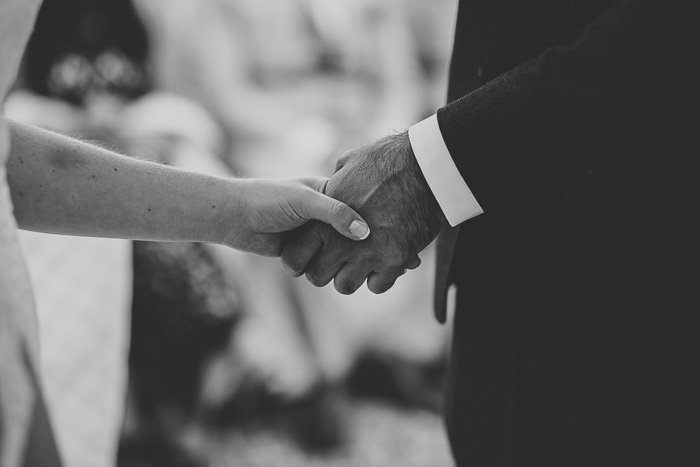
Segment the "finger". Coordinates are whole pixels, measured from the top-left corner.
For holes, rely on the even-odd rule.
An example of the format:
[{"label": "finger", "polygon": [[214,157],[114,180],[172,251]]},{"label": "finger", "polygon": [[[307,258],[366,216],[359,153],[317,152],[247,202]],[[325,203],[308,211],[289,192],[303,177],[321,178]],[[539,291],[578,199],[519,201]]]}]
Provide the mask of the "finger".
[{"label": "finger", "polygon": [[352,294],[362,286],[371,270],[363,269],[356,264],[358,263],[346,263],[337,273],[334,278],[334,287],[340,294],[348,295]]},{"label": "finger", "polygon": [[413,260],[406,265],[406,269],[412,270],[415,269],[420,266],[422,262],[419,256],[416,256]]},{"label": "finger", "polygon": [[326,189],[329,179],[325,177],[303,177],[296,180],[318,192],[325,194]]},{"label": "finger", "polygon": [[402,270],[397,273],[382,273],[374,272],[370,274],[367,279],[367,286],[370,291],[376,294],[381,294],[389,290],[394,284],[399,276],[404,274],[406,270]]},{"label": "finger", "polygon": [[348,241],[340,237],[336,237],[335,239],[327,240],[322,250],[315,255],[307,265],[305,273],[307,280],[314,285],[318,287],[323,287],[329,283],[343,266],[347,259],[347,255]]},{"label": "finger", "polygon": [[321,250],[323,246],[323,239],[322,232],[326,227],[320,223],[308,223],[292,232],[283,246],[280,258],[284,269],[294,277],[299,277],[304,273],[309,263],[317,252]]},{"label": "finger", "polygon": [[340,234],[352,240],[364,240],[369,236],[370,232],[369,226],[363,218],[355,211],[344,203],[327,196],[318,191],[307,190],[304,194],[293,206],[295,211],[304,219],[316,219],[331,225]]},{"label": "finger", "polygon": [[[342,266],[342,264],[338,266],[335,262],[332,268],[327,263],[318,269],[311,265],[305,272],[306,279],[312,284],[317,287],[324,287],[331,281]],[[320,260],[319,265],[323,263]]]},{"label": "finger", "polygon": [[348,151],[343,154],[337,159],[335,168],[335,172],[337,172],[343,168],[345,166],[352,156],[352,151]]}]

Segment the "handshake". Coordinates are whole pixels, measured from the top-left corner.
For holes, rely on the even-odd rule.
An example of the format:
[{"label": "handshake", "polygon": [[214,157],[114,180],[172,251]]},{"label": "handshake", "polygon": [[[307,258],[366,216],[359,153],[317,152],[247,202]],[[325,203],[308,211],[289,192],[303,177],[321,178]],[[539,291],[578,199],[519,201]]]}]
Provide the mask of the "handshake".
[{"label": "handshake", "polygon": [[[344,212],[343,204],[337,204],[335,215],[306,223],[286,233],[281,246],[280,254],[284,268],[293,276],[304,275],[315,286],[325,286],[332,280],[337,291],[343,294],[353,294],[367,279],[367,287],[374,293],[383,293],[391,288],[399,276],[420,265],[419,253],[434,239],[447,222],[416,161],[407,134],[403,133],[384,137],[374,142],[349,151],[338,160],[335,173],[327,182],[322,192],[352,208]],[[354,214],[354,210],[362,214],[372,232],[367,236],[347,234],[342,228]],[[359,220],[353,225],[362,225],[365,221]]]},{"label": "handshake", "polygon": [[272,180],[224,178],[201,174],[127,157],[45,130],[11,121],[6,121],[12,143],[8,166],[8,180],[13,193],[14,211],[20,228],[52,233],[160,241],[187,241],[217,243],[260,255],[281,257],[283,265],[293,276],[305,275],[315,286],[324,286],[332,280],[339,293],[352,294],[367,280],[368,289],[381,294],[391,288],[398,277],[420,265],[419,253],[436,237],[447,221],[417,163],[406,132],[385,137],[347,152],[338,161],[335,174],[329,179]]}]

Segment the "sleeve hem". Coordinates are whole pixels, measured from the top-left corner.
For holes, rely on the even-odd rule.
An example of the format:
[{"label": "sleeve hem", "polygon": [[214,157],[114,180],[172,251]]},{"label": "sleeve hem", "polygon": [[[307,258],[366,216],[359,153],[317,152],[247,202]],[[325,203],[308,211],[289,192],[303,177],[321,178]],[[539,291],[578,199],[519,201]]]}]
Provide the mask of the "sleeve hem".
[{"label": "sleeve hem", "polygon": [[424,120],[410,127],[408,133],[411,146],[418,164],[432,192],[449,223],[453,227],[484,212],[458,170],[447,148],[439,128],[436,113]]}]

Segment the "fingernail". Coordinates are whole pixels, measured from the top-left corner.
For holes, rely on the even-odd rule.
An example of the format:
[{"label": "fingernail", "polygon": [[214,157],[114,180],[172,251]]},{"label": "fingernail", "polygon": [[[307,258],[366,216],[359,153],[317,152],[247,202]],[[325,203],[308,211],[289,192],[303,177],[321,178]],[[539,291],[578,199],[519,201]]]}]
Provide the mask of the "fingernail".
[{"label": "fingernail", "polygon": [[370,232],[369,226],[365,222],[358,220],[353,220],[349,226],[349,230],[351,234],[359,240],[363,240],[369,236]]}]

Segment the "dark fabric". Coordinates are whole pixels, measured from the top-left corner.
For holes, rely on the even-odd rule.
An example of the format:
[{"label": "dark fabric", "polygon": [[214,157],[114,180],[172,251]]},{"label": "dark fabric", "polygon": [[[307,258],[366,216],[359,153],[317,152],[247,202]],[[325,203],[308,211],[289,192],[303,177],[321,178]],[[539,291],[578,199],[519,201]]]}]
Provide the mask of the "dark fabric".
[{"label": "dark fabric", "polygon": [[459,465],[592,465],[668,465],[673,457],[697,456],[690,439],[697,430],[693,378],[698,361],[696,313],[700,310],[700,223],[695,220],[700,191],[694,167],[699,148],[688,119],[697,106],[694,44],[698,42],[688,1],[463,0],[460,5],[450,77],[449,103],[438,111],[438,121],[452,158],[486,213],[463,224],[455,241],[439,243],[438,271],[445,270],[441,253],[453,249],[450,280],[438,276],[436,293],[443,294],[440,284],[459,284],[446,412],[452,446]]},{"label": "dark fabric", "polygon": [[139,420],[169,424],[162,421],[164,414],[180,413],[186,420],[195,408],[200,393],[202,372],[208,359],[227,345],[242,312],[240,295],[234,283],[223,272],[207,247],[200,243],[134,241],[133,246],[133,290],[129,361],[130,394]]},{"label": "dark fabric", "polygon": [[444,324],[447,318],[447,290],[449,286],[449,272],[452,264],[452,260],[456,241],[459,235],[460,225],[453,228],[447,227],[439,234],[436,244],[436,278],[434,298],[434,311],[435,317],[439,323]]},{"label": "dark fabric", "polygon": [[131,0],[44,0],[38,13],[34,31],[27,46],[24,58],[24,80],[28,88],[38,94],[57,97],[81,106],[90,93],[105,92],[131,99],[141,96],[150,90],[151,86],[147,68],[149,41],[147,31]]}]

